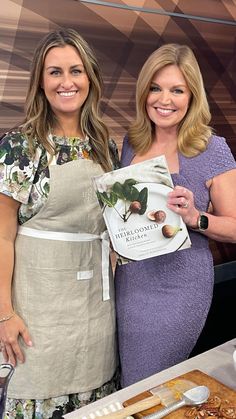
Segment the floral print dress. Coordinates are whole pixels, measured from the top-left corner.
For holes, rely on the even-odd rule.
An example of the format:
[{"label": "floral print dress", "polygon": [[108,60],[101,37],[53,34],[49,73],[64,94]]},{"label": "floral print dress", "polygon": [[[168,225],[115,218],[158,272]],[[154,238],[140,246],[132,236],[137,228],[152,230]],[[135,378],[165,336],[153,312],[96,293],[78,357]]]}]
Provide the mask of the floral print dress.
[{"label": "floral print dress", "polygon": [[[50,182],[48,166],[48,159],[46,151],[42,146],[38,145],[33,160],[30,154],[26,138],[19,132],[13,132],[3,137],[0,141],[0,192],[9,196],[22,203],[19,210],[19,225],[23,224],[36,214],[37,214],[46,201],[49,194]],[[81,140],[76,137],[60,137],[52,136],[52,140],[56,147],[56,160],[59,165],[78,159],[91,159],[91,147],[88,138]],[[117,148],[114,141],[110,139],[109,143],[110,153],[113,163],[113,169],[119,168],[119,161]]]},{"label": "floral print dress", "polygon": [[[48,166],[48,159],[47,154],[44,148],[38,145],[33,160],[30,154],[26,138],[19,132],[11,132],[3,137],[0,143],[0,192],[20,202],[21,203],[18,214],[18,221],[21,226],[37,213],[45,203],[49,194],[50,186],[50,180]],[[60,418],[65,414],[103,397],[117,390],[119,386],[119,377],[117,372],[112,379],[99,388],[91,391],[52,398],[45,400],[26,400],[8,399],[6,405],[5,414],[5,418],[28,419],[37,419]],[[91,147],[88,138],[81,140],[78,138],[57,137],[53,135],[52,139],[56,147],[56,164],[64,164],[73,160],[91,158]],[[114,168],[119,168],[119,161],[117,147],[112,139],[109,143],[110,153]]]}]

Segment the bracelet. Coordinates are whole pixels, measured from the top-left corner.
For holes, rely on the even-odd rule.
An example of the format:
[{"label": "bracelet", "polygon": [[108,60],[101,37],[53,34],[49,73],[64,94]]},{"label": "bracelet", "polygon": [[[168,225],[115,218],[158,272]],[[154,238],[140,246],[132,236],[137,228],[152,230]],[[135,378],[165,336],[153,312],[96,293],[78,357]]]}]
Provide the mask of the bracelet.
[{"label": "bracelet", "polygon": [[11,319],[15,314],[15,312],[12,312],[10,315],[0,318],[0,323],[4,322]]}]

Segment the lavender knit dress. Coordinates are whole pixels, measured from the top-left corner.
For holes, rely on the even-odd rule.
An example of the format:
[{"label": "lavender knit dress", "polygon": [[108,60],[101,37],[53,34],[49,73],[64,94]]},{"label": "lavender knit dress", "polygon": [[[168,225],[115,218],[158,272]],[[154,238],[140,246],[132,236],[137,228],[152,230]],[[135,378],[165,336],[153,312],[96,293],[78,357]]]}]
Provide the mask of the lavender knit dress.
[{"label": "lavender knit dress", "polygon": [[[187,358],[195,345],[206,320],[212,299],[214,276],[212,256],[208,246],[208,240],[205,236],[198,232],[189,231],[192,244],[191,248],[137,262],[131,262],[125,265],[117,266],[115,279],[119,350],[122,374],[122,386],[124,387],[183,361]],[[194,193],[196,206],[199,210],[206,211],[209,203],[209,192],[205,185],[206,181],[217,175],[229,170],[236,168],[235,160],[224,138],[212,136],[209,143],[207,150],[196,157],[187,158],[179,154],[180,173],[172,175],[174,184],[184,186]],[[126,137],[123,145],[121,161],[123,167],[129,165],[134,155]]]}]

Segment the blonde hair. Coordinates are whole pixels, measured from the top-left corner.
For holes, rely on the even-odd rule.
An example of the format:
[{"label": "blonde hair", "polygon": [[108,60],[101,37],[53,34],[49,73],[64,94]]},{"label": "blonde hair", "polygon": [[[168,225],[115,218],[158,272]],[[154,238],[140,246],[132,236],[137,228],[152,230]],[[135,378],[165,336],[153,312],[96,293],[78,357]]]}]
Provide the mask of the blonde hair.
[{"label": "blonde hair", "polygon": [[52,110],[50,105],[41,86],[43,69],[45,58],[49,50],[54,47],[63,47],[67,45],[72,45],[78,51],[86,71],[90,84],[89,93],[87,98],[81,109],[79,122],[83,135],[88,135],[92,149],[92,156],[93,160],[101,164],[105,171],[111,170],[111,161],[109,151],[109,135],[108,130],[101,118],[99,111],[102,87],[102,79],[100,69],[94,53],[88,44],[75,30],[65,28],[49,32],[41,41],[36,48],[32,62],[31,68],[29,85],[25,105],[25,119],[21,127],[23,133],[25,133],[28,139],[31,152],[35,152],[35,142],[41,144],[52,156],[55,152],[48,138],[48,134],[57,121],[56,117]]},{"label": "blonde hair", "polygon": [[151,147],[154,131],[154,125],[148,116],[146,109],[146,101],[150,90],[150,86],[154,76],[157,71],[169,65],[174,65],[178,66],[182,73],[191,92],[191,98],[189,108],[185,116],[179,125],[178,130],[178,148],[181,153],[188,157],[192,157],[202,152],[206,149],[208,141],[212,133],[212,128],[208,125],[211,119],[211,116],[200,69],[196,59],[191,49],[187,45],[170,44],[166,44],[154,51],[145,62],[139,74],[136,89],[136,119],[128,131],[129,140],[131,145],[136,153],[143,154]]}]

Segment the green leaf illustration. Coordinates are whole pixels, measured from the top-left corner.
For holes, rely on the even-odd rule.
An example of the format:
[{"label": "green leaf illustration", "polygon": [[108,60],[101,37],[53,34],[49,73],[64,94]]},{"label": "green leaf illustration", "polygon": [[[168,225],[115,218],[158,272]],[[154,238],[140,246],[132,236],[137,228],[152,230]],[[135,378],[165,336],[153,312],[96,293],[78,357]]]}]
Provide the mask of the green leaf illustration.
[{"label": "green leaf illustration", "polygon": [[130,179],[126,179],[124,183],[124,185],[128,185],[132,186],[138,183],[135,179],[129,178]]},{"label": "green leaf illustration", "polygon": [[118,198],[116,194],[112,192],[111,192],[109,196],[106,192],[99,193],[101,192],[97,192],[98,199],[104,204],[109,206],[110,207],[114,207],[114,206],[117,202]]},{"label": "green leaf illustration", "polygon": [[138,200],[139,195],[139,191],[133,186],[128,184],[124,184],[123,186],[123,190],[125,198],[129,201],[134,201]]},{"label": "green leaf illustration", "polygon": [[[140,192],[134,185],[139,183],[134,179],[130,178],[125,180],[123,184],[117,181],[112,186],[110,194],[106,192],[97,192],[97,196],[101,206],[104,205],[113,208],[118,214],[121,219],[125,222],[127,222],[132,213],[137,213],[137,211],[132,210],[132,205],[136,201],[141,204],[141,208],[138,212],[139,215],[143,215],[147,208],[148,190],[146,186]],[[115,206],[119,198],[124,202],[124,212],[120,213],[118,209]],[[132,203],[129,205],[127,207],[127,203]]]},{"label": "green leaf illustration", "polygon": [[117,198],[123,199],[121,200],[125,199],[125,197],[123,189],[123,185],[119,182],[115,182],[112,187],[112,191],[119,197]]},{"label": "green leaf illustration", "polygon": [[141,204],[141,210],[139,212],[140,215],[143,215],[145,212],[147,208],[148,191],[148,188],[146,187],[144,187],[139,193],[138,199],[137,199]]},{"label": "green leaf illustration", "polygon": [[118,195],[112,191],[111,190],[110,197],[110,201],[113,207],[114,205],[115,207],[116,202],[117,204],[118,199]]}]

